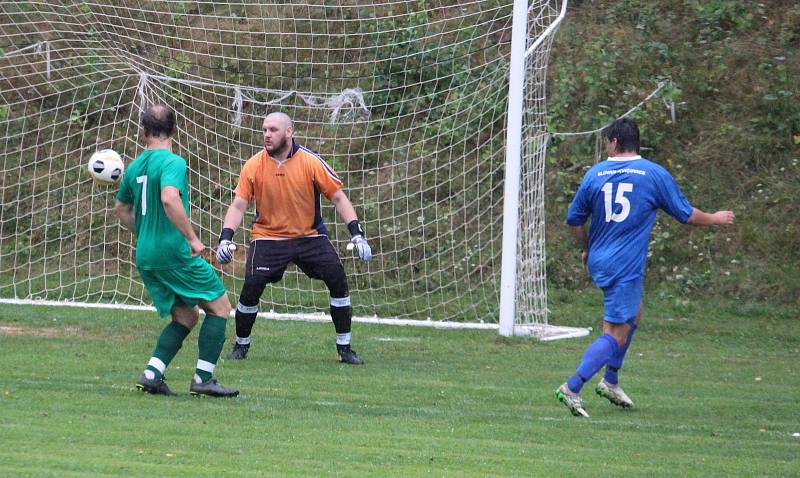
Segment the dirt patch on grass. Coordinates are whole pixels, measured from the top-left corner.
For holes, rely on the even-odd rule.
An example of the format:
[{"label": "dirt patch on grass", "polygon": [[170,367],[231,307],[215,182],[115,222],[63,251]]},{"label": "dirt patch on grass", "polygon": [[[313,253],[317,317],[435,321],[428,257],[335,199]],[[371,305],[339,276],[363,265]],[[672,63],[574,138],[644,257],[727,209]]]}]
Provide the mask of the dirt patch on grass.
[{"label": "dirt patch on grass", "polygon": [[80,329],[73,327],[39,327],[17,326],[0,325],[0,336],[23,336],[47,338],[55,338],[69,336],[76,336],[80,333]]}]

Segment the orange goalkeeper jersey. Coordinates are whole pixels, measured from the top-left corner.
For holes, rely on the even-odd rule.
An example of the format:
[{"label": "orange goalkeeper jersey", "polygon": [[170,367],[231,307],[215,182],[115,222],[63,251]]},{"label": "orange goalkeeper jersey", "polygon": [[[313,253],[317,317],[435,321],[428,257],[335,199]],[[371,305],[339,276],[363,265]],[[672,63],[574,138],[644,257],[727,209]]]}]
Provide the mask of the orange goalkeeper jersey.
[{"label": "orange goalkeeper jersey", "polygon": [[315,153],[293,142],[289,156],[281,160],[274,158],[264,149],[249,159],[243,167],[235,193],[249,203],[255,198],[256,214],[252,228],[251,239],[278,239],[320,235],[327,235],[327,230],[322,220],[321,211],[320,195],[324,194],[328,200],[342,187],[342,181],[325,161]]}]

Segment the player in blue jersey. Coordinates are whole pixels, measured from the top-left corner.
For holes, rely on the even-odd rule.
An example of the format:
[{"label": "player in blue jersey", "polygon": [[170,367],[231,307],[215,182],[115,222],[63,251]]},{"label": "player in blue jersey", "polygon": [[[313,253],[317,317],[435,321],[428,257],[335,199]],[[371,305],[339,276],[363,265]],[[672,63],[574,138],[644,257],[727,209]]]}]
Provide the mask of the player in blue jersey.
[{"label": "player in blue jersey", "polygon": [[[596,284],[604,293],[603,334],[588,347],[576,371],[554,394],[575,416],[588,417],[580,392],[584,384],[602,368],[606,367],[604,376],[597,386],[596,392],[614,404],[626,408],[634,404],[618,384],[618,373],[642,315],[642,296],[649,237],[659,208],[682,223],[702,226],[734,224],[735,216],[732,211],[704,212],[691,205],[667,170],[639,155],[639,129],[632,120],[622,119],[614,122],[603,131],[608,159],[590,168],[581,183],[568,211],[566,221],[582,252],[582,261]],[[592,217],[590,232],[586,231],[585,222]]]}]

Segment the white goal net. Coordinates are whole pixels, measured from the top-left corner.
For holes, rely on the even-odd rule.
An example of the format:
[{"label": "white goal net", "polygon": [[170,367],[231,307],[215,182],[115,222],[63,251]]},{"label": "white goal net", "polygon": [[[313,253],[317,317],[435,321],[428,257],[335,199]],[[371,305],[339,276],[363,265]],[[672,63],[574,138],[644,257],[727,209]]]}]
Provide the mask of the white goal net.
[{"label": "white goal net", "polygon": [[[497,323],[502,236],[512,1],[299,1],[295,2],[120,0],[112,2],[67,0],[0,2],[0,298],[140,305],[150,303],[133,265],[132,239],[112,214],[116,190],[94,184],[85,170],[86,159],[97,149],[114,148],[129,163],[143,148],[137,137],[140,108],[155,101],[172,106],[178,114],[177,152],[190,164],[191,218],[204,243],[214,247],[243,162],[262,147],[260,124],[266,111],[285,111],[295,120],[295,139],[324,157],[342,177],[376,255],[371,263],[361,263],[344,249],[349,235],[330,204],[323,205],[323,215],[348,272],[355,316],[471,323]],[[545,142],[544,85],[551,35],[523,60],[525,64],[523,140],[517,260],[516,323],[547,324],[542,203]],[[325,286],[307,279],[291,267],[282,282],[266,288],[260,310],[309,315],[328,310]],[[533,0],[527,10],[527,46],[531,45],[559,15],[560,1]],[[242,284],[244,248],[240,247],[232,266],[219,267],[233,300]],[[246,222],[234,241],[248,244]]]}]

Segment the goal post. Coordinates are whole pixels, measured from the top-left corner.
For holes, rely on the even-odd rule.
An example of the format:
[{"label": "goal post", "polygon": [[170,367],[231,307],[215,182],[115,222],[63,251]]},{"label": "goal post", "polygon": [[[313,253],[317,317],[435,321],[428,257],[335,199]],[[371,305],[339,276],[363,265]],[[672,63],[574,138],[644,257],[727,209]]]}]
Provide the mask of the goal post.
[{"label": "goal post", "polygon": [[499,315],[499,333],[504,336],[533,334],[542,339],[570,338],[588,335],[588,330],[583,328],[557,327],[548,325],[545,276],[544,219],[544,171],[548,139],[545,115],[545,78],[550,47],[556,30],[565,17],[568,0],[562,0],[559,14],[542,30],[529,31],[529,25],[537,23],[541,13],[530,9],[527,0],[514,0],[514,7],[509,69],[504,196],[502,262]]},{"label": "goal post", "polygon": [[[542,336],[548,325],[544,262],[544,78],[552,33],[566,5],[556,0],[447,2],[443,0],[370,2],[237,2],[122,0],[115,2],[51,2],[41,1],[0,3],[0,195],[0,301],[46,301],[140,307],[150,303],[135,268],[132,236],[120,227],[113,213],[115,190],[93,183],[84,169],[87,158],[98,149],[113,148],[129,163],[141,150],[137,127],[141,108],[156,101],[168,104],[177,114],[176,152],[188,161],[192,223],[205,244],[214,246],[241,167],[262,145],[260,122],[266,112],[279,109],[294,118],[296,140],[324,157],[342,177],[375,252],[373,262],[362,264],[345,247],[350,237],[330,204],[324,203],[321,211],[348,273],[355,315],[361,320],[506,330],[502,303],[510,297],[512,332]],[[259,309],[269,317],[314,317],[329,307],[326,287],[290,267],[282,281],[267,288]],[[239,247],[232,265],[218,266],[230,294],[237,295],[243,281],[245,247]],[[502,286],[507,261],[514,268],[513,291]],[[517,212],[506,211],[510,187],[517,187]],[[510,178],[506,157],[519,158],[517,179]],[[234,238],[238,244],[248,244],[246,222]],[[511,241],[518,252],[505,256],[505,243]],[[504,230],[508,223],[518,228],[515,238]],[[540,46],[526,53],[540,37]]]}]

